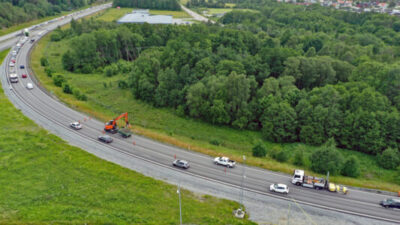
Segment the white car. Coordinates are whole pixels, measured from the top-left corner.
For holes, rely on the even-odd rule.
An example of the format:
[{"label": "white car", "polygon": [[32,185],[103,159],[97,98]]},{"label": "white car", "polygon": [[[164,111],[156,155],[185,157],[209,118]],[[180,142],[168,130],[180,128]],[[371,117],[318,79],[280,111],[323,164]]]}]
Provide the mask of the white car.
[{"label": "white car", "polygon": [[78,122],[74,122],[70,124],[70,127],[76,130],[82,129],[82,124],[81,124]]},{"label": "white car", "polygon": [[31,83],[27,83],[26,88],[31,90],[32,88],[33,90],[33,84]]},{"label": "white car", "polygon": [[214,163],[217,165],[221,165],[225,166],[229,168],[231,168],[235,167],[235,161],[231,160],[227,157],[217,157],[214,159]]},{"label": "white car", "polygon": [[289,192],[289,187],[288,189],[287,185],[283,184],[271,184],[270,187],[270,191],[275,192],[286,194],[290,193]]}]

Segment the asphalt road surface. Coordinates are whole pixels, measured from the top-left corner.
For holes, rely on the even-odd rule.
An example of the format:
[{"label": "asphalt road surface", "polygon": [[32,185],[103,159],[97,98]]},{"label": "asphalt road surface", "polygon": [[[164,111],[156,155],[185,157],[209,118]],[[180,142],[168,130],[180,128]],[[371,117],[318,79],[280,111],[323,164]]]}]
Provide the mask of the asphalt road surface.
[{"label": "asphalt road surface", "polygon": [[[61,103],[49,94],[36,82],[29,69],[29,53],[34,43],[27,41],[22,47],[16,57],[15,69],[19,77],[19,82],[10,84],[8,77],[10,72],[9,62],[10,54],[6,59],[0,72],[3,87],[7,88],[6,92],[12,102],[19,108],[29,109],[36,117],[32,119],[56,128],[60,134],[68,133],[69,142],[78,146],[82,143],[92,143],[106,148],[111,152],[142,160],[151,165],[163,167],[167,170],[174,170],[185,176],[189,175],[197,178],[231,187],[241,187],[244,172],[245,176],[243,186],[246,191],[256,193],[268,197],[278,198],[302,204],[321,208],[375,219],[395,223],[400,223],[400,210],[386,209],[380,206],[378,202],[390,196],[380,194],[351,189],[347,195],[320,190],[311,189],[295,186],[290,183],[290,176],[261,169],[238,164],[235,168],[227,168],[215,165],[211,157],[157,142],[140,136],[135,135],[127,139],[122,138],[117,134],[111,135],[115,141],[110,144],[99,143],[96,138],[103,133],[104,121],[98,121],[72,109]],[[69,22],[71,15],[54,22],[46,24],[32,32],[31,38],[38,39],[50,30],[55,29],[58,25]],[[282,195],[269,192],[268,188],[271,183],[286,183],[290,189],[289,195]],[[170,167],[175,156],[189,161],[191,167],[186,171]],[[76,131],[69,128],[69,123],[80,120],[84,125],[82,130]],[[72,16],[88,14],[100,9],[94,7],[82,12]],[[34,87],[31,91],[25,87],[28,82],[33,83]],[[27,79],[20,78],[23,73],[29,74]],[[20,69],[19,65],[25,65],[25,69]]]}]

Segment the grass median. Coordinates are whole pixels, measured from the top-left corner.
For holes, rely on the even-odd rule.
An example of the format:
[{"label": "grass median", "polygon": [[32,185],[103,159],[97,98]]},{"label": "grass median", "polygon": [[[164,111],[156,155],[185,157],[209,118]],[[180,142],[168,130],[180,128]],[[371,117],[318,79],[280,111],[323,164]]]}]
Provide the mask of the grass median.
[{"label": "grass median", "polygon": [[[246,163],[252,165],[275,171],[284,172],[290,174],[297,168],[305,169],[310,168],[309,156],[318,148],[299,143],[283,144],[264,142],[268,152],[267,157],[261,158],[252,157],[252,147],[262,139],[259,132],[235,129],[224,126],[216,126],[191,118],[178,116],[174,110],[166,108],[156,108],[139,100],[135,100],[130,91],[118,88],[118,81],[126,78],[127,74],[122,74],[112,77],[107,77],[102,74],[74,74],[62,69],[61,56],[68,48],[68,41],[50,42],[49,37],[45,37],[37,46],[32,55],[32,66],[42,84],[49,90],[70,106],[89,114],[102,121],[107,121],[123,112],[128,112],[136,134],[147,136],[153,139],[195,151],[215,156],[220,155],[226,155],[237,161],[242,161],[242,154],[247,156]],[[374,157],[358,152],[342,149],[338,149],[345,156],[355,155],[360,161],[361,176],[357,178],[352,178],[340,176],[331,176],[330,180],[342,184],[360,187],[379,189],[397,192],[400,186],[393,182],[396,171],[383,169],[378,166]],[[42,56],[48,58],[51,67],[57,74],[61,74],[67,79],[69,84],[87,95],[89,101],[79,101],[72,95],[63,93],[61,89],[53,84],[53,80],[44,73],[44,68],[39,64]],[[302,151],[304,155],[304,166],[293,166],[295,152]],[[283,151],[288,156],[285,162],[279,162],[272,158],[272,152]],[[309,173],[320,176],[325,175]]]},{"label": "grass median", "polygon": [[[76,147],[71,146],[61,139],[49,133],[31,121],[12,105],[0,88],[0,154],[0,224],[179,224],[179,212],[178,197],[176,193],[176,186],[163,183],[135,172],[98,158]],[[183,222],[189,224],[254,224],[246,219],[240,220],[233,217],[232,210],[239,207],[238,203],[209,196],[195,194],[183,189],[182,194]],[[6,56],[6,52],[0,52],[0,62]]]}]

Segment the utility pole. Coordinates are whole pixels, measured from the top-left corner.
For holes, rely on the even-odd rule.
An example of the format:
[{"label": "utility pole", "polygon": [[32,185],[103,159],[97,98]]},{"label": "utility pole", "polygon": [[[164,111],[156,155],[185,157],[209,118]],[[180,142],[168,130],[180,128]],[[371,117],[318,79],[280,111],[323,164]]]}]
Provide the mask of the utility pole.
[{"label": "utility pole", "polygon": [[182,225],[182,217],[181,202],[181,194],[180,189],[180,185],[179,183],[177,193],[179,196],[179,205],[180,219],[180,225]]}]

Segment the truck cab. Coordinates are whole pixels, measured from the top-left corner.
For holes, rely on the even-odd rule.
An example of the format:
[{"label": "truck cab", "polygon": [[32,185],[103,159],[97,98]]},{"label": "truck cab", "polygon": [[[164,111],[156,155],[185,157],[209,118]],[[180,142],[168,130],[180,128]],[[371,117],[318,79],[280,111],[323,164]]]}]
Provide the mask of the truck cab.
[{"label": "truck cab", "polygon": [[291,180],[292,184],[294,184],[299,186],[303,183],[304,177],[304,170],[295,170],[292,178],[292,182]]}]

